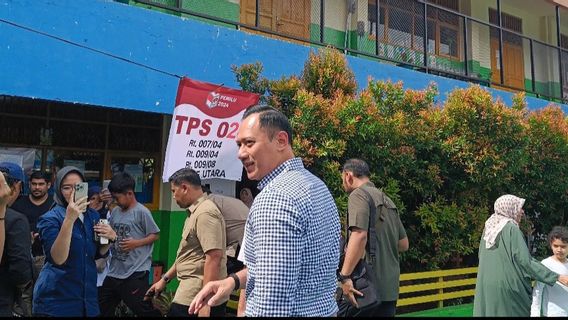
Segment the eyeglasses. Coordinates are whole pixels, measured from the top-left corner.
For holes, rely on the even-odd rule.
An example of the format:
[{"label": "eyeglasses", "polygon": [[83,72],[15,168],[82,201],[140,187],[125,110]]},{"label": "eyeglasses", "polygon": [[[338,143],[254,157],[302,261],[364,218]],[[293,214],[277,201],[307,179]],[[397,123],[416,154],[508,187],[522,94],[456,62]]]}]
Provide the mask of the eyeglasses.
[{"label": "eyeglasses", "polygon": [[72,185],[64,185],[61,187],[61,191],[66,192],[71,192],[75,187]]}]

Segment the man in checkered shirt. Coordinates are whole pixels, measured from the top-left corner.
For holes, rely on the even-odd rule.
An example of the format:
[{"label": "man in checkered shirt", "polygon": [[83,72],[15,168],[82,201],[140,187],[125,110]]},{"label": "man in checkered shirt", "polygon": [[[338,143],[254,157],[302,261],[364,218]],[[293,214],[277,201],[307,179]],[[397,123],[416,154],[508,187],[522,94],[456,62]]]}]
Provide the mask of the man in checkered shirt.
[{"label": "man in checkered shirt", "polygon": [[199,292],[190,305],[189,312],[194,313],[206,304],[217,305],[228,300],[232,290],[246,287],[247,304],[244,316],[334,316],[338,310],[334,295],[336,288],[336,272],[339,260],[340,221],[334,200],[325,184],[303,167],[301,159],[295,157],[292,148],[292,131],[288,120],[282,113],[271,107],[257,105],[250,108],[244,113],[237,138],[239,156],[250,180],[259,180],[258,187],[261,191],[253,202],[246,226],[244,251],[247,268],[223,280],[210,282]]}]

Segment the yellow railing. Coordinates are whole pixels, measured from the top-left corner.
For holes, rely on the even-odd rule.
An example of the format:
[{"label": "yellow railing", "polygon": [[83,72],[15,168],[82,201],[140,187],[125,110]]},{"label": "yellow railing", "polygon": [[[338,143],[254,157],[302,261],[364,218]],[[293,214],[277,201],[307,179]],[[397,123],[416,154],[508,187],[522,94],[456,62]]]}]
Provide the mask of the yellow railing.
[{"label": "yellow railing", "polygon": [[[432,271],[413,273],[401,274],[400,279],[401,284],[399,294],[412,293],[412,297],[398,298],[397,307],[417,304],[431,302],[438,302],[438,307],[444,307],[444,300],[465,297],[469,297],[474,295],[475,289],[466,289],[448,292],[446,289],[475,285],[476,281],[477,267],[471,267],[467,268]],[[403,284],[407,281],[428,279],[427,283],[413,284]],[[421,292],[437,290],[437,293],[425,295]]]},{"label": "yellow railing", "polygon": [[[477,267],[432,271],[400,274],[400,290],[399,294],[411,294],[412,297],[399,298],[396,307],[412,305],[430,302],[438,302],[438,307],[444,307],[444,300],[457,298],[474,296],[475,289],[466,289],[448,292],[444,289],[462,287],[475,285],[476,281]],[[239,297],[239,291],[234,291],[231,295],[231,297],[227,304],[227,308],[231,309],[236,311]],[[404,284],[416,280],[426,280],[427,283],[413,284]],[[423,294],[423,292],[437,290],[437,294]]]}]

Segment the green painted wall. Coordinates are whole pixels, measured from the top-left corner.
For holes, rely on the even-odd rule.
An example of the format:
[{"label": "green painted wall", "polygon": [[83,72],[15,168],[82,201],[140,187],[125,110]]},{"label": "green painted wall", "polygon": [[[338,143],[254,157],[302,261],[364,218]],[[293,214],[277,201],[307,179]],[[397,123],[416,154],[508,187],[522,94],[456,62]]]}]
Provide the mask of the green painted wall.
[{"label": "green painted wall", "polygon": [[[145,8],[159,11],[165,13],[171,14],[174,15],[178,16],[182,15],[178,12],[171,10],[164,9],[149,5],[143,4],[133,0],[128,0],[130,1],[122,1],[120,2],[126,3]],[[175,7],[176,7],[178,1],[174,0],[154,0],[154,2],[168,6]]]},{"label": "green painted wall", "polygon": [[[187,216],[186,211],[162,211],[158,210],[152,212],[153,217],[160,229],[160,238],[154,245],[153,254],[152,258],[154,262],[158,261],[164,264],[164,273],[174,264],[185,220]],[[171,291],[175,291],[177,288],[179,283],[176,278],[170,282],[167,288]]]},{"label": "green painted wall", "polygon": [[[230,2],[226,0],[194,0],[190,1],[182,1],[182,8],[185,9],[204,14],[237,22],[240,21],[240,7],[238,4]],[[185,14],[180,15],[186,18],[205,22],[211,24],[234,28],[234,25],[217,22]]]}]

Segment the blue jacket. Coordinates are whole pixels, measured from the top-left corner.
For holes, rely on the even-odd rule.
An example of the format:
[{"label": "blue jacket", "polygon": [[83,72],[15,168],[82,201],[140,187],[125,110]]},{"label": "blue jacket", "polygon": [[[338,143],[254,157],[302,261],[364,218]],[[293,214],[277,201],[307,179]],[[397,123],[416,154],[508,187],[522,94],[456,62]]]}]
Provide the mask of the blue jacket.
[{"label": "blue jacket", "polygon": [[65,216],[66,208],[60,205],[56,206],[40,217],[37,226],[46,256],[46,261],[36,282],[33,293],[33,313],[54,316],[86,316],[91,317],[100,315],[96,284],[97,278],[95,259],[99,257],[97,244],[94,240],[94,224],[99,218],[99,214],[94,210],[89,208],[84,214],[84,225],[79,218],[74,222],[69,254],[67,260],[61,265],[54,264],[51,255],[51,248],[61,228]]}]

